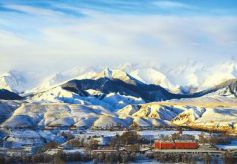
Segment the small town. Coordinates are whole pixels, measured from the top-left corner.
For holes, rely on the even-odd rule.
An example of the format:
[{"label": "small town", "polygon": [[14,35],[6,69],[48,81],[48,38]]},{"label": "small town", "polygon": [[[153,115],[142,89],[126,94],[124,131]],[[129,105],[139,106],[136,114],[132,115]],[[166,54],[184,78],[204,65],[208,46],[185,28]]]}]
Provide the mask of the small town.
[{"label": "small town", "polygon": [[95,131],[91,130],[91,133],[80,131],[80,133],[73,134],[71,131],[60,131],[60,135],[66,139],[66,141],[62,143],[53,141],[44,144],[37,142],[35,138],[27,138],[22,135],[20,136],[24,138],[12,138],[12,142],[9,142],[9,135],[7,141],[2,140],[0,154],[0,163],[12,163],[16,162],[25,163],[52,163],[78,162],[101,163],[119,163],[140,162],[147,161],[145,162],[175,163],[179,162],[184,163],[202,162],[209,163],[213,162],[216,163],[220,162],[222,163],[231,162],[233,163],[237,161],[237,138],[234,136],[230,136],[220,133],[214,133],[186,131],[165,132],[153,131],[136,131],[132,130],[118,131]]}]

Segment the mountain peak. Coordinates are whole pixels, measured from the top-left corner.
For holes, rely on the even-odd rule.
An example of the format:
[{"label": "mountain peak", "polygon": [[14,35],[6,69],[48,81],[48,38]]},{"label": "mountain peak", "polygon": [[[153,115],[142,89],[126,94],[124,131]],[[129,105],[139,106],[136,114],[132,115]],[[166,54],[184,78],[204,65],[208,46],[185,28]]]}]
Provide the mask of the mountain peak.
[{"label": "mountain peak", "polygon": [[113,72],[109,67],[106,67],[104,71],[102,72],[104,72],[104,76],[110,79],[112,78]]},{"label": "mountain peak", "polygon": [[23,92],[24,90],[24,84],[26,81],[22,74],[23,73],[20,73],[16,71],[10,71],[5,73],[0,76],[0,89],[4,89],[17,93]]}]

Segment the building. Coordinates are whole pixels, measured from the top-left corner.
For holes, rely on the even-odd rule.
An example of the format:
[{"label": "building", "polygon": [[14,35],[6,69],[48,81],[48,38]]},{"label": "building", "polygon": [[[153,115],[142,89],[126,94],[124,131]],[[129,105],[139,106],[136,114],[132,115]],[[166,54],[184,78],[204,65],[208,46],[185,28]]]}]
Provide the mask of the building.
[{"label": "building", "polygon": [[197,142],[189,140],[184,140],[168,141],[156,140],[154,144],[154,148],[157,149],[197,149],[199,146]]},{"label": "building", "polygon": [[199,146],[197,142],[190,140],[176,140],[175,143],[175,149],[197,149]]},{"label": "building", "polygon": [[156,140],[154,144],[154,148],[157,149],[174,149],[175,145],[173,141],[168,141]]},{"label": "building", "polygon": [[109,149],[99,149],[97,150],[92,150],[92,154],[99,154],[103,153],[104,154],[108,154],[117,153],[118,151],[119,150]]}]

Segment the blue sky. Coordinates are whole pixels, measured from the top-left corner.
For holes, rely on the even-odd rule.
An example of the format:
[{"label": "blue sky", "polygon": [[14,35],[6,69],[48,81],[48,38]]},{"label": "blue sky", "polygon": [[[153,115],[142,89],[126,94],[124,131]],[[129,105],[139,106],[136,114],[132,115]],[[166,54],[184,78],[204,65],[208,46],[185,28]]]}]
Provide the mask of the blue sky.
[{"label": "blue sky", "polygon": [[229,59],[236,56],[237,44],[237,1],[233,0],[131,0],[30,0],[0,0],[0,71],[11,69],[26,69],[33,68],[37,70],[61,70],[75,66],[86,65],[115,65],[130,62],[134,63],[147,62],[168,63],[173,64],[182,62],[188,60],[195,60],[208,63],[219,62]]}]

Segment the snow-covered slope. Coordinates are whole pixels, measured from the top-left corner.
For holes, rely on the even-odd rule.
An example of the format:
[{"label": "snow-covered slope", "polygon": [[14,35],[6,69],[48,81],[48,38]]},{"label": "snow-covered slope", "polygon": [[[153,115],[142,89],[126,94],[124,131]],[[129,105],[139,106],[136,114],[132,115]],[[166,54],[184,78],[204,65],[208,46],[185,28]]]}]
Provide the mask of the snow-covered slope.
[{"label": "snow-covered slope", "polygon": [[11,116],[5,121],[1,125],[2,127],[15,128],[31,128],[62,127],[68,127],[68,128],[73,126],[82,128],[82,127],[86,128],[91,127],[93,123],[103,115],[107,115],[112,117],[114,114],[104,108],[96,106],[75,105],[71,104],[55,103],[46,104],[40,103],[25,103],[27,104],[22,104],[19,108],[15,110]]},{"label": "snow-covered slope", "polygon": [[139,69],[135,70],[130,73],[131,75],[132,76],[137,79],[147,84],[154,84],[159,85],[168,89],[170,89],[174,88],[173,84],[171,84],[171,83],[165,75],[157,70],[156,70],[153,68],[142,68],[144,69]]},{"label": "snow-covered slope", "polygon": [[[237,126],[237,117],[236,113],[237,105],[237,79],[236,64],[233,62],[207,68],[197,63],[191,63],[173,68],[168,68],[152,66],[126,66],[118,69],[91,69],[82,69],[71,71],[66,71],[44,79],[42,84],[24,99],[16,103],[21,106],[10,107],[8,103],[4,105],[0,104],[1,126],[9,128],[44,128],[53,127],[106,128],[113,126],[119,126],[123,127],[136,126],[140,127],[183,126],[197,128],[221,130],[226,129],[229,131],[234,130]],[[0,84],[4,87],[16,92],[20,92],[24,85],[24,80],[17,76],[11,74],[7,74],[0,78]],[[6,90],[0,89],[0,99],[12,99],[18,95],[12,92]],[[172,93],[172,91],[184,93],[184,95]],[[203,88],[205,90],[198,91]]]},{"label": "snow-covered slope", "polygon": [[59,86],[40,92],[36,93],[32,96],[28,98],[29,101],[40,102],[60,102],[72,104],[99,105],[112,111],[119,109],[131,104],[141,104],[146,102],[150,102],[166,100],[185,98],[189,98],[192,102],[192,98],[196,98],[204,96],[206,97],[205,102],[209,98],[218,96],[223,99],[226,97],[236,97],[237,93],[237,80],[230,80],[202,91],[191,94],[187,94],[183,95],[179,94],[173,94],[161,87],[156,85],[148,85],[141,82],[132,77],[125,72],[117,71],[112,71],[108,69],[99,73],[94,77],[90,77],[93,79],[72,80],[65,83]]},{"label": "snow-covered slope", "polygon": [[20,103],[15,101],[10,101],[0,100],[0,123],[4,122],[5,120],[11,116],[11,115],[15,110],[16,109],[20,106]]},{"label": "snow-covered slope", "polygon": [[198,92],[195,93],[190,95],[192,98],[192,96],[195,97],[199,97],[203,96],[210,97],[235,97],[236,99],[237,95],[237,79],[230,79],[232,80],[228,80],[217,85],[211,87],[205,90]]},{"label": "snow-covered slope", "polygon": [[158,84],[165,88],[169,89],[171,91],[178,93],[186,93],[200,91],[214,86],[225,81],[230,79],[237,78],[237,61],[232,60],[230,61],[226,61],[222,63],[218,63],[210,66],[193,61],[190,61],[175,65],[162,65],[142,64],[144,65],[138,64],[129,64],[120,66],[119,69],[124,70],[132,76],[145,83],[152,84]]},{"label": "snow-covered slope", "polygon": [[63,72],[59,72],[48,76],[44,78],[41,81],[38,87],[34,88],[34,91],[42,91],[47,90],[51,88],[59,85],[68,81],[72,79],[89,79],[96,75],[100,70],[100,68],[94,67],[77,67]]},{"label": "snow-covered slope", "polygon": [[106,69],[96,74],[95,76],[91,77],[91,79],[94,79],[107,78],[111,80],[113,80],[117,79],[122,81],[126,83],[135,85],[138,84],[142,84],[142,82],[138,79],[131,76],[131,75],[124,71],[117,69],[112,69],[114,70],[107,68]]},{"label": "snow-covered slope", "polygon": [[202,81],[203,81],[201,85],[200,84],[200,89],[203,89],[211,87],[215,85],[217,85],[228,80],[232,79],[237,78],[237,62],[235,61],[228,61],[217,65],[215,65],[209,68],[209,70],[205,70],[205,73],[206,75]]},{"label": "snow-covered slope", "polygon": [[102,97],[101,98],[111,93],[118,93],[121,95],[130,96],[138,98],[140,98],[146,102],[158,101],[171,99],[182,98],[182,95],[179,95],[171,93],[165,89],[158,85],[149,85],[141,83],[132,84],[128,82],[124,82],[123,80],[117,79],[102,78],[94,80],[89,79],[79,80],[72,80],[62,85],[63,90],[64,89],[78,94],[79,93],[83,92],[84,94],[88,90],[94,90],[100,93],[101,93]]},{"label": "snow-covered slope", "polygon": [[10,71],[10,72],[2,74],[1,76],[0,74],[0,89],[4,89],[14,92],[18,93],[23,92],[25,88],[25,84],[24,84],[26,81],[24,77],[18,73],[14,71]]},{"label": "snow-covered slope", "polygon": [[52,87],[57,86],[70,80],[75,79],[97,79],[102,78],[119,79],[125,82],[133,83],[142,82],[148,84],[154,84],[159,85],[173,92],[180,93],[186,93],[200,91],[206,89],[230,79],[237,78],[237,61],[232,60],[228,61],[211,65],[200,64],[200,63],[194,61],[190,61],[182,63],[175,65],[164,65],[144,63],[145,64],[128,64],[117,67],[106,68],[101,66],[85,67],[79,67],[59,72],[55,72],[54,74],[48,75],[45,73],[41,75],[37,72],[26,72],[10,71],[7,73],[0,75],[0,88],[9,90],[17,93],[22,92],[28,90],[28,92],[31,90],[35,92],[40,91],[47,90]]},{"label": "snow-covered slope", "polygon": [[181,108],[173,108],[172,106],[168,106],[162,105],[159,103],[148,103],[150,104],[134,105],[130,105],[122,109],[117,112],[119,117],[124,119],[128,119],[129,118],[133,120],[133,124],[137,126],[142,126],[140,127],[149,126],[147,127],[154,126],[169,126],[169,122],[185,109]]},{"label": "snow-covered slope", "polygon": [[102,92],[90,89],[83,91],[79,93],[72,92],[64,89],[60,86],[58,86],[43,92],[38,93],[27,99],[32,102],[51,103],[60,103],[77,104],[90,105],[94,105],[101,106],[112,111],[118,109],[122,108],[129,104],[137,104],[144,103],[144,101],[140,98],[138,98],[131,96],[122,95],[118,93],[112,93],[105,95]]},{"label": "snow-covered slope", "polygon": [[[211,129],[216,130],[228,131],[232,132],[237,130],[237,98],[221,97],[205,97],[188,99],[174,100],[159,102],[136,104],[130,104],[117,111],[117,112],[106,107],[106,105],[111,106],[111,102],[107,103],[97,99],[98,103],[95,103],[96,99],[89,96],[82,99],[82,97],[78,98],[82,103],[80,104],[64,103],[63,99],[48,101],[40,101],[24,103],[18,108],[19,104],[13,106],[6,104],[0,107],[2,113],[7,113],[0,119],[2,120],[1,127],[8,128],[53,128],[51,127],[66,128],[74,127],[79,128],[112,128],[116,126],[123,127],[128,127],[132,126],[139,127],[156,127],[179,126],[186,126],[192,128],[199,128],[207,130]],[[49,93],[42,95],[47,97],[58,92],[58,98],[61,96],[67,96],[69,98],[80,95],[74,95],[75,93],[66,91],[66,90],[55,88],[55,93]]]},{"label": "snow-covered slope", "polygon": [[222,107],[218,107],[218,106],[210,108],[211,107],[205,108],[198,108],[194,106],[190,106],[189,109],[180,114],[175,118],[171,121],[175,125],[182,126],[186,126],[192,128],[202,129],[207,130],[214,130],[232,132],[237,132],[237,128],[234,126],[237,125],[237,111],[236,107],[228,107],[230,108]]}]

